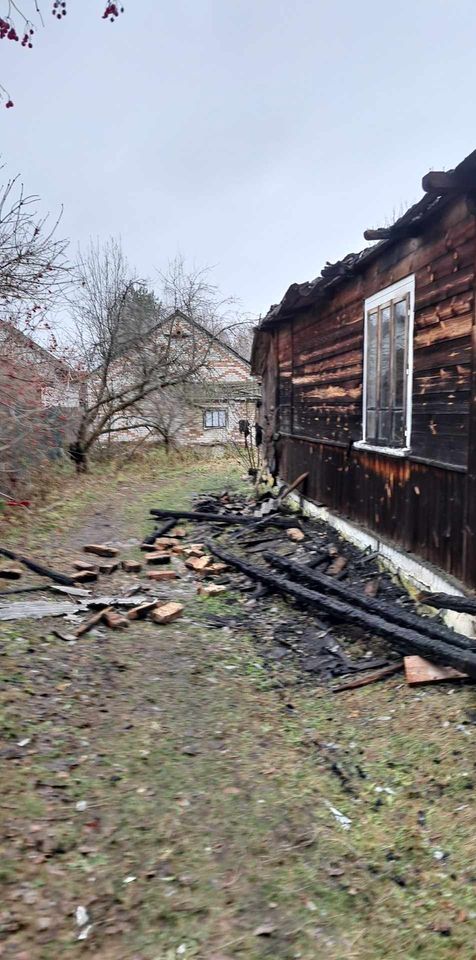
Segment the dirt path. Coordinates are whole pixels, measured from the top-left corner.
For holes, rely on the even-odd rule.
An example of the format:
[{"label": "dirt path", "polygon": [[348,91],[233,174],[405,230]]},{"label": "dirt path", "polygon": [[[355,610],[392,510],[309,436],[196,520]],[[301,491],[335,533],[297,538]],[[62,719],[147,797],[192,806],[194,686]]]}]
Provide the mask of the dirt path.
[{"label": "dirt path", "polygon": [[[245,594],[230,592],[222,602],[197,600],[192,581],[184,580],[173,591],[186,599],[186,618],[165,628],[139,623],[120,634],[89,635],[73,646],[57,641],[37,623],[6,624],[1,643],[2,827],[0,957],[4,960],[53,960],[84,955],[103,960],[171,960],[175,958],[274,960],[345,960],[475,958],[473,778],[475,703],[470,689],[411,691],[398,679],[334,699],[324,687],[294,687],[292,669],[278,688],[245,627],[212,629],[209,613],[255,617],[257,609]],[[194,491],[224,487],[231,479],[228,463],[182,466],[159,483],[152,472],[84,482],[75,502],[31,528],[23,548],[43,546],[56,563],[78,555],[82,544],[92,538],[122,543],[123,554],[133,557],[147,527],[146,512],[155,503],[184,505]]]}]

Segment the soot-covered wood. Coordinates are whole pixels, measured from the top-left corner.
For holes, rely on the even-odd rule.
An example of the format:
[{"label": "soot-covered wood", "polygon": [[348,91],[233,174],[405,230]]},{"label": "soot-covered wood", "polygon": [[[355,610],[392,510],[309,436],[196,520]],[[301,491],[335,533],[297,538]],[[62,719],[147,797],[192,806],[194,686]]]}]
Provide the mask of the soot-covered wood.
[{"label": "soot-covered wood", "polygon": [[476,680],[476,653],[426,636],[369,613],[359,608],[287,580],[248,562],[222,549],[212,542],[207,542],[207,549],[226,563],[265,585],[272,590],[285,596],[290,596],[308,607],[324,612],[332,619],[360,627],[384,638],[394,647],[404,654],[415,653],[435,662],[451,666]]}]

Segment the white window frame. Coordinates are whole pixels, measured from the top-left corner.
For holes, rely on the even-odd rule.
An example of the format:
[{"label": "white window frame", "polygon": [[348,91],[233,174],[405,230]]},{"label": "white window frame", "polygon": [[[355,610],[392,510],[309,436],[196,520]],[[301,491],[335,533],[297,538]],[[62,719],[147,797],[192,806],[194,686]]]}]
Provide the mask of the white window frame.
[{"label": "white window frame", "polygon": [[[220,430],[227,429],[228,419],[228,413],[226,408],[222,407],[218,408],[210,408],[204,409],[203,414],[203,429],[210,430],[208,429]],[[212,415],[212,421],[215,414],[219,419],[219,415],[223,415],[224,420],[223,424],[206,424],[206,419],[208,415]]]},{"label": "white window frame", "polygon": [[[379,291],[364,302],[364,345],[363,368],[363,402],[362,425],[362,439],[354,444],[355,448],[370,450],[392,456],[404,456],[409,453],[411,442],[412,408],[413,356],[414,311],[415,297],[415,275],[413,274]],[[405,443],[402,447],[386,447],[367,440],[366,436],[367,422],[367,371],[368,327],[367,320],[368,314],[377,308],[385,305],[390,301],[409,295],[409,304],[406,379],[406,398]]]}]

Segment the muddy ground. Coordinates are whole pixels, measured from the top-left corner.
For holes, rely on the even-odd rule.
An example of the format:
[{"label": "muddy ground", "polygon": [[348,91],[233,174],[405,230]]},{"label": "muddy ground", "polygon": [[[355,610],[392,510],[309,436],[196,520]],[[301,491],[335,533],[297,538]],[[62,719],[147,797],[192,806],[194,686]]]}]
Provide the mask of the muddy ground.
[{"label": "muddy ground", "polygon": [[[0,958],[26,960],[89,957],[99,960],[171,960],[175,958],[274,960],[348,960],[476,958],[476,887],[474,793],[476,700],[473,687],[455,684],[409,689],[400,675],[368,688],[335,694],[275,637],[276,618],[289,623],[289,610],[282,600],[254,598],[241,579],[219,598],[200,600],[191,574],[161,590],[185,603],[185,618],[166,627],[137,622],[124,632],[88,634],[73,645],[52,637],[53,622],[24,621],[0,624],[1,848]],[[5,541],[67,570],[89,540],[119,543],[122,557],[138,558],[141,538],[152,529],[146,515],[151,506],[186,507],[194,494],[241,487],[238,470],[228,461],[165,462],[155,457],[119,472],[103,467],[85,479],[66,478],[50,495],[58,504],[20,524],[4,525]],[[111,592],[125,588],[126,576],[118,572],[106,583]]]}]

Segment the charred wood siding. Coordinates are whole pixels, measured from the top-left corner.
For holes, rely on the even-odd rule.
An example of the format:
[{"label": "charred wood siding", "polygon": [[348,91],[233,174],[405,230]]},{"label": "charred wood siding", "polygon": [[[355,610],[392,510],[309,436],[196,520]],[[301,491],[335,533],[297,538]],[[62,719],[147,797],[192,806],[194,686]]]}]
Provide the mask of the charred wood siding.
[{"label": "charred wood siding", "polygon": [[[474,320],[475,217],[470,213],[462,197],[426,226],[420,237],[402,240],[387,248],[360,275],[348,280],[316,305],[297,311],[279,326],[274,336],[277,347],[281,476],[288,481],[305,470],[310,470],[309,495],[415,552],[475,586],[476,572],[468,557],[474,553],[475,531],[471,532],[473,547],[464,549],[464,531],[475,519],[466,502],[468,495],[465,474],[468,462],[469,416],[472,393],[472,339]],[[390,285],[415,273],[415,307],[413,348],[412,427],[410,456],[406,458],[388,457],[377,452],[349,450],[350,443],[362,438],[364,300]]]},{"label": "charred wood siding", "polygon": [[412,552],[476,586],[474,571],[466,571],[463,556],[463,515],[465,492],[465,473],[362,451],[349,457],[344,447],[287,438],[283,445],[281,461],[281,476],[288,481],[302,471],[309,471],[306,495],[311,499],[324,504],[342,515],[363,525],[386,540],[392,540],[396,546]]}]

